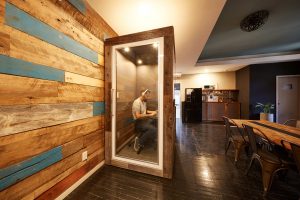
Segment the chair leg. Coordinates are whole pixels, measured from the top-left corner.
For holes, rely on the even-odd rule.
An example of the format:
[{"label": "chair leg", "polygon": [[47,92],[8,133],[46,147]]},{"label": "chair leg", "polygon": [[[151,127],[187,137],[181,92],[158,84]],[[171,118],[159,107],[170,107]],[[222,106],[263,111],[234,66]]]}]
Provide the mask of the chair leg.
[{"label": "chair leg", "polygon": [[266,195],[270,189],[270,188],[272,184],[274,173],[276,170],[280,168],[280,164],[276,164],[267,162],[263,160],[261,160],[262,166],[262,177],[264,193],[263,195],[266,196]]},{"label": "chair leg", "polygon": [[242,149],[244,146],[244,144],[242,143],[237,142],[239,143],[235,144],[235,161],[234,159],[235,164],[235,166],[240,156],[240,153]]},{"label": "chair leg", "polygon": [[226,155],[231,143],[231,141],[229,139],[226,147],[225,150],[225,155]]},{"label": "chair leg", "polygon": [[245,174],[248,175],[249,172],[253,164],[255,158],[254,158],[252,155],[251,160],[249,164]]}]

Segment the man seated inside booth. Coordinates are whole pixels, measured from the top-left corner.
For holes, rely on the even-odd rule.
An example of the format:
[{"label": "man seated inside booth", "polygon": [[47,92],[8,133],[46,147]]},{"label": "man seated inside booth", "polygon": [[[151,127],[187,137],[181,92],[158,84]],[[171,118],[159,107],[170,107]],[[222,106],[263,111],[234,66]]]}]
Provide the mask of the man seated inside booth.
[{"label": "man seated inside booth", "polygon": [[149,141],[154,141],[156,137],[157,139],[157,134],[156,119],[157,111],[152,111],[147,109],[147,102],[150,98],[150,93],[152,92],[148,89],[142,91],[140,96],[133,102],[132,109],[133,118],[135,119],[135,128],[138,133],[140,133],[138,137],[135,138],[134,149],[139,153],[142,149],[144,147],[145,143]]}]

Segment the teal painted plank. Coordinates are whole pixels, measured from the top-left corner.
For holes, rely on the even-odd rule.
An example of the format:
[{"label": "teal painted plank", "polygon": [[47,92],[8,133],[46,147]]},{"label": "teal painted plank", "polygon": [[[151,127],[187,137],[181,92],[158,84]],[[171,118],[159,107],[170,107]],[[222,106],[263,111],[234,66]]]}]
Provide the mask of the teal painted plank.
[{"label": "teal painted plank", "polygon": [[103,115],[105,112],[105,103],[103,102],[94,102],[93,105],[93,116]]},{"label": "teal painted plank", "polygon": [[8,25],[28,34],[36,37],[47,42],[65,50],[91,61],[98,64],[98,54],[94,51],[76,41],[46,24],[40,21],[21,10],[9,3],[6,3],[5,21]]},{"label": "teal painted plank", "polygon": [[7,172],[7,176],[1,177],[0,182],[0,191],[34,174],[59,161],[62,160],[63,155],[62,154],[62,147],[60,146],[46,152],[20,163],[1,170],[1,175],[3,175]]},{"label": "teal painted plank", "polygon": [[85,5],[84,0],[68,0],[72,5],[78,9],[81,13],[85,15],[86,13],[86,9]]},{"label": "teal painted plank", "polygon": [[61,70],[45,66],[32,63],[14,58],[3,55],[0,55],[0,73],[29,77],[48,80],[52,80],[57,81],[64,82],[65,76],[65,72]]}]

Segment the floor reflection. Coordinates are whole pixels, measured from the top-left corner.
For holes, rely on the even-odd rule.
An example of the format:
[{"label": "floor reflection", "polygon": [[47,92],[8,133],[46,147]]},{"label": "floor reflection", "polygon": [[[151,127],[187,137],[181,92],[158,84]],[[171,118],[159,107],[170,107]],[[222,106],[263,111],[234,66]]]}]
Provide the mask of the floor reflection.
[{"label": "floor reflection", "polygon": [[[230,149],[227,156],[224,155],[224,128],[222,124],[205,123],[199,124],[182,124],[177,120],[177,136],[175,166],[173,179],[169,180],[135,172],[108,166],[105,167],[90,178],[70,195],[66,199],[171,199],[189,199],[228,199],[232,200],[243,199],[262,199],[262,185],[259,165],[255,165],[248,176],[243,175],[249,160],[243,153],[236,168],[234,165],[234,154],[233,149]],[[297,200],[300,196],[300,176],[294,172],[288,172],[287,177],[283,180],[276,179],[273,183],[272,187],[267,199],[280,199],[284,200],[293,199]]]}]

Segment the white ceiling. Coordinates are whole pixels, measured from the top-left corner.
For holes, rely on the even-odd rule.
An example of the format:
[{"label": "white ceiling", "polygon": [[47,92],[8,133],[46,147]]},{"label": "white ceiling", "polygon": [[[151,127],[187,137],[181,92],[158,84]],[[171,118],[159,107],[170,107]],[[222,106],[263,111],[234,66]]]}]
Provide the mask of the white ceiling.
[{"label": "white ceiling", "polygon": [[240,64],[232,64],[208,66],[199,66],[195,67],[198,58],[222,10],[226,0],[87,0],[90,4],[104,19],[119,35],[123,35],[169,26],[174,26],[175,34],[176,58],[176,72],[180,72],[184,74],[215,72],[228,71],[236,70],[244,66]]}]

